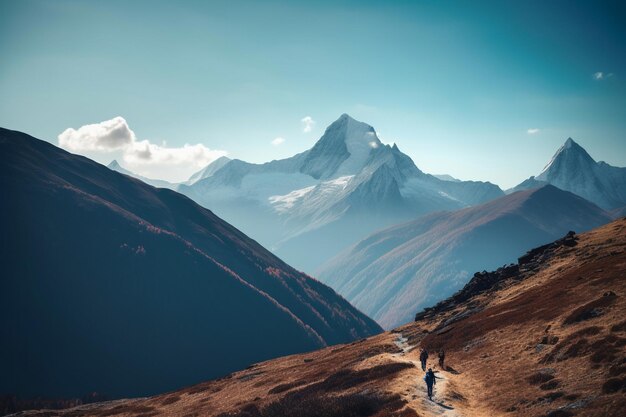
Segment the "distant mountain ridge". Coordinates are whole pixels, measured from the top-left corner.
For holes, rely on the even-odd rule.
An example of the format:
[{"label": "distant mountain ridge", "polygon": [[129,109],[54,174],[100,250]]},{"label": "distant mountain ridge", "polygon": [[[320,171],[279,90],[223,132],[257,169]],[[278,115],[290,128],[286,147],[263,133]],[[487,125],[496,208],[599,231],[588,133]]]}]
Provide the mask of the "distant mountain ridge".
[{"label": "distant mountain ridge", "polygon": [[167,180],[154,179],[142,176],[122,167],[117,160],[113,160],[107,167],[108,168],[115,171],[120,173],[140,180],[146,183],[155,187],[163,188],[167,188],[175,190],[177,188],[177,184],[166,181]]},{"label": "distant mountain ridge", "polygon": [[626,168],[614,167],[602,161],[597,162],[578,144],[572,138],[568,138],[565,143],[561,146],[540,174],[535,177],[531,177],[513,188],[509,192],[538,187],[547,184],[551,184],[559,188],[576,194],[590,201],[607,210],[613,210],[626,207]]},{"label": "distant mountain ridge", "polygon": [[291,157],[262,164],[253,164],[238,160],[229,161],[211,175],[189,186],[181,185],[179,190],[242,229],[297,267],[311,271],[338,251],[374,230],[413,218],[418,215],[444,209],[456,209],[484,202],[505,195],[500,188],[490,183],[465,181],[443,181],[418,169],[410,158],[397,147],[381,143],[373,127],[343,114],[327,128],[323,135],[311,149]]},{"label": "distant mountain ridge", "polygon": [[190,185],[202,179],[210,177],[212,175],[220,169],[232,159],[222,156],[204,167],[200,170],[191,175],[187,181],[176,183],[170,182],[165,180],[149,178],[133,172],[121,166],[117,160],[113,160],[107,167],[120,173],[133,177],[153,186],[161,188],[168,188],[176,191],[181,184]]},{"label": "distant mountain ridge", "polygon": [[186,184],[190,185],[198,181],[211,176],[229,162],[231,159],[225,156],[222,156],[209,164],[205,167],[195,173],[191,175]]},{"label": "distant mountain ridge", "polygon": [[24,397],[76,397],[93,391],[112,397],[140,396],[185,386],[239,369],[257,361],[366,337],[381,331],[379,326],[324,284],[292,268],[243,233],[184,196],[168,189],[157,188],[19,132],[0,129],[0,225],[2,232],[0,296],[0,325],[8,342],[0,344],[0,394],[14,394]]},{"label": "distant mountain ridge", "polygon": [[448,181],[457,182],[462,181],[448,174],[433,174],[435,177],[441,180]]},{"label": "distant mountain ridge", "polygon": [[612,216],[595,205],[569,192],[548,185],[541,188],[517,192],[480,205],[452,212],[439,212],[426,215],[415,220],[376,232],[339,254],[317,271],[317,276],[386,328],[391,328],[409,321],[417,308],[432,304],[452,294],[466,283],[475,270],[490,269],[515,260],[518,254],[534,246],[552,241],[570,230],[585,231],[609,222]]}]

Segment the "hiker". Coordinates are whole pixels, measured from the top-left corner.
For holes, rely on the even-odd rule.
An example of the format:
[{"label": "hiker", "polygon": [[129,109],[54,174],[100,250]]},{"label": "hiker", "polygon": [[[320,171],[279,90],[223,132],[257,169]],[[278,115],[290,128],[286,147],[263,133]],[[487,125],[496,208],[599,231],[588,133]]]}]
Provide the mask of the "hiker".
[{"label": "hiker", "polygon": [[442,347],[442,349],[440,349],[438,355],[439,361],[439,365],[442,371],[445,370],[444,364],[445,356],[445,352]]},{"label": "hiker", "polygon": [[428,353],[427,350],[422,348],[420,352],[420,356],[419,358],[421,362],[421,366],[423,371],[425,371],[428,357]]},{"label": "hiker", "polygon": [[432,369],[433,368],[429,368],[424,377],[424,381],[425,381],[427,386],[428,398],[432,400],[433,391],[433,387],[436,383],[436,377]]}]

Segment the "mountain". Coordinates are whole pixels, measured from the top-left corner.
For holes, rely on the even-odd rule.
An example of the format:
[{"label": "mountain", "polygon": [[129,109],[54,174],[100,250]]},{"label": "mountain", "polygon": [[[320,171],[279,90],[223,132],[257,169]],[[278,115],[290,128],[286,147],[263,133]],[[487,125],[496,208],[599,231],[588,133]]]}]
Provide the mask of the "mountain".
[{"label": "mountain", "polygon": [[410,158],[399,150],[398,145],[388,146],[380,141],[373,127],[343,114],[327,128],[322,136],[311,149],[286,159],[272,161],[264,164],[253,164],[238,160],[230,160],[209,177],[198,181],[189,186],[180,186],[180,191],[243,230],[298,268],[311,271],[342,249],[375,230],[431,212],[444,209],[451,210],[482,203],[504,195],[499,187],[489,183],[465,181],[453,182],[441,180],[418,169]]},{"label": "mountain", "polygon": [[[178,183],[173,183],[163,180],[148,178],[135,173],[124,168],[114,159],[107,167],[113,170],[138,179],[150,185],[161,188],[168,188],[173,190],[177,190],[180,184]],[[222,168],[225,164],[231,160],[230,158],[223,156],[210,163],[200,170],[191,175],[189,179],[183,184],[190,185],[202,179],[209,177]]]},{"label": "mountain", "polygon": [[0,225],[2,233],[0,296],[0,326],[4,338],[0,346],[0,394],[13,394],[25,397],[66,397],[95,392],[112,397],[140,396],[171,390],[240,369],[256,361],[355,340],[380,332],[381,328],[328,287],[289,266],[240,231],[186,197],[168,189],[156,188],[22,133],[0,129]]},{"label": "mountain", "polygon": [[318,277],[387,329],[410,321],[416,307],[423,307],[448,296],[463,286],[469,280],[471,271],[493,268],[514,260],[518,253],[530,247],[550,241],[570,230],[584,231],[609,222],[612,218],[597,206],[573,194],[549,185],[541,188],[514,193],[481,205],[452,212],[438,212],[374,233],[336,256],[318,271]]},{"label": "mountain", "polygon": [[438,179],[446,181],[459,182],[460,180],[448,174],[432,174]]},{"label": "mountain", "polygon": [[597,162],[578,144],[569,137],[552,158],[540,174],[535,177],[531,177],[509,191],[515,191],[532,188],[546,184],[551,184],[559,188],[576,194],[590,201],[607,210],[613,210],[626,206],[626,168],[614,167],[602,161]]},{"label": "mountain", "polygon": [[106,167],[108,168],[128,176],[136,178],[146,183],[155,187],[163,188],[167,188],[175,190],[178,185],[164,180],[154,179],[148,178],[132,172],[122,167],[117,161],[118,160],[114,160]]},{"label": "mountain", "polygon": [[[588,416],[621,417],[626,406],[624,351],[626,336],[626,281],[624,277],[626,261],[626,220],[620,220],[588,233],[566,237],[522,257],[522,262],[496,271],[480,273],[457,295],[418,315],[417,320],[392,331],[349,344],[262,362],[224,378],[152,397],[87,405],[67,410],[34,412],[35,416],[149,415],[162,416],[195,414],[225,417],[316,416],[432,417],[437,416]],[[432,367],[437,376],[433,400],[428,399],[419,360],[420,348],[429,349],[428,367]],[[437,364],[437,351],[442,348],[446,351],[444,366]]]},{"label": "mountain", "polygon": [[193,174],[186,183],[186,184],[190,185],[198,181],[211,176],[229,162],[231,159],[227,157],[223,156],[208,164],[207,166]]}]

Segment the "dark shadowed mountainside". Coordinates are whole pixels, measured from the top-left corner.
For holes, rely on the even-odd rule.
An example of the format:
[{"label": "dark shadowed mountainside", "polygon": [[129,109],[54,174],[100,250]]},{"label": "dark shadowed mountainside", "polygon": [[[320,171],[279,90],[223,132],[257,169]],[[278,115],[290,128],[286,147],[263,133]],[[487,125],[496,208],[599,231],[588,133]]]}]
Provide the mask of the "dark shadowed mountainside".
[{"label": "dark shadowed mountainside", "polygon": [[0,322],[3,337],[0,346],[0,392],[22,396],[78,397],[94,391],[111,397],[148,395],[178,388],[228,373],[260,360],[354,340],[380,332],[380,327],[325,285],[291,268],[244,234],[184,196],[170,190],[156,188],[19,132],[0,129],[0,221],[1,239]]}]

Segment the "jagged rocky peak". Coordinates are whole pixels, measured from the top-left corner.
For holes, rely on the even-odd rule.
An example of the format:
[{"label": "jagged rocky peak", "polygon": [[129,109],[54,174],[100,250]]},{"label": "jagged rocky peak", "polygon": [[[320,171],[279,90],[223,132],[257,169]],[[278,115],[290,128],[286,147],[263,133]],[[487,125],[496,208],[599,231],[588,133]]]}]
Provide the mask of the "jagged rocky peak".
[{"label": "jagged rocky peak", "polygon": [[372,149],[366,162],[363,171],[366,173],[375,171],[382,165],[388,166],[391,170],[395,179],[401,184],[408,178],[422,176],[423,174],[416,166],[411,158],[400,151],[395,144],[393,146],[385,145]]},{"label": "jagged rocky peak", "polygon": [[593,159],[582,146],[581,146],[570,137],[569,137],[562,146],[557,153],[557,155],[567,153],[574,153],[582,155],[589,159],[593,161]]},{"label": "jagged rocky peak", "polygon": [[356,120],[344,112],[336,121],[329,125],[324,134],[318,143],[323,142],[340,147],[345,144],[349,153],[353,156],[364,148],[368,153],[370,148],[376,148],[382,145],[378,137],[374,128],[370,125]]},{"label": "jagged rocky peak", "polygon": [[561,147],[557,152],[557,154],[560,154],[564,152],[572,150],[573,151],[582,153],[586,155],[588,155],[585,149],[576,142],[570,137],[567,138],[567,139]]},{"label": "jagged rocky peak", "polygon": [[402,198],[400,192],[398,179],[399,173],[396,167],[392,167],[388,164],[384,163],[376,167],[372,172],[360,174],[364,177],[349,198],[352,207],[359,207],[363,208],[367,207],[367,210],[375,210],[381,208],[400,208],[402,205]]},{"label": "jagged rocky peak", "polygon": [[373,127],[365,123],[356,120],[344,113],[336,121],[329,125],[323,135],[309,152],[301,167],[301,171],[318,179],[328,179],[341,176],[357,174],[364,166],[372,149],[376,149],[382,145]]},{"label": "jagged rocky peak", "polygon": [[587,151],[570,137],[564,143],[557,151],[539,175],[526,180],[509,191],[513,192],[524,189],[533,188],[548,183],[562,189],[578,195],[592,202],[606,210],[612,210],[626,206],[626,168],[612,166],[603,162],[596,162]]},{"label": "jagged rocky peak", "polygon": [[561,147],[557,151],[548,164],[544,168],[542,172],[536,177],[536,180],[543,181],[549,180],[552,177],[558,176],[563,174],[563,171],[576,171],[582,168],[591,169],[596,163],[592,157],[587,152],[587,151],[578,144],[570,137],[569,137]]}]

